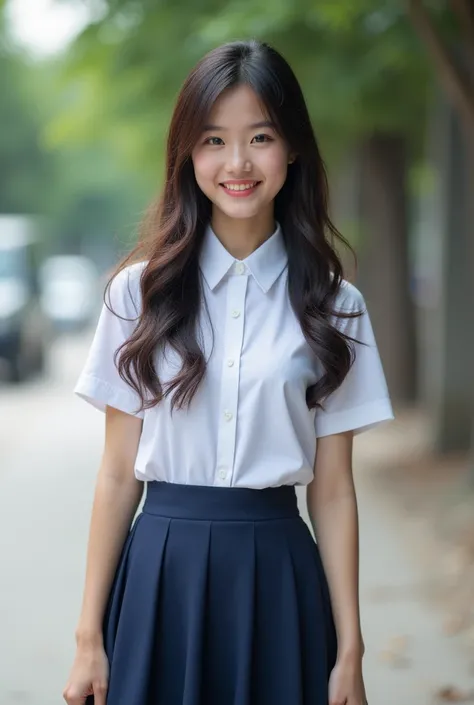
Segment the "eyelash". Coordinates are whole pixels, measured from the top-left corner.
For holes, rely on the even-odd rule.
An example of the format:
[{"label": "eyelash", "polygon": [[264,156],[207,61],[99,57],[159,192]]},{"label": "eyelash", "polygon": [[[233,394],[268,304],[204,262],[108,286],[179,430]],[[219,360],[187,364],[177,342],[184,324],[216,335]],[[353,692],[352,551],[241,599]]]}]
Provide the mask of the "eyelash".
[{"label": "eyelash", "polygon": [[[259,133],[254,137],[265,137],[265,140],[261,142],[256,143],[259,144],[264,144],[265,142],[269,142],[273,141],[273,138],[268,135],[263,133]],[[211,144],[210,141],[213,140],[220,140],[223,138],[215,137],[208,137],[204,142],[204,144],[211,146],[221,146],[220,144],[216,145],[217,144]]]}]

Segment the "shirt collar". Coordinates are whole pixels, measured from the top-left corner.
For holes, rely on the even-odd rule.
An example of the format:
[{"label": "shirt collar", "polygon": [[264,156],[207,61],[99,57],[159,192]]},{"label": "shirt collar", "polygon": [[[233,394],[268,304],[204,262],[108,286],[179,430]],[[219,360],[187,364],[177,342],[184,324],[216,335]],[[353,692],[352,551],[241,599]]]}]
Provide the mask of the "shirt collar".
[{"label": "shirt collar", "polygon": [[[246,266],[264,293],[268,292],[287,264],[287,254],[282,232],[280,225],[278,223],[274,233],[252,253],[242,261]],[[209,224],[205,232],[199,259],[201,270],[211,290],[216,287],[237,261],[227,250],[213,231]]]}]

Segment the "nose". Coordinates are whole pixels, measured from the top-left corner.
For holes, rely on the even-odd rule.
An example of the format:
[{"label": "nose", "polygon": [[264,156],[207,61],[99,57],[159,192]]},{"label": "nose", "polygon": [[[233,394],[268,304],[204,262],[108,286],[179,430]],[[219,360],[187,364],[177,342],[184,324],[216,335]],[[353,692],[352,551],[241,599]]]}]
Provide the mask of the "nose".
[{"label": "nose", "polygon": [[241,172],[246,172],[250,171],[252,167],[251,162],[246,152],[245,148],[238,144],[235,144],[229,148],[226,164],[226,170],[228,173],[237,174]]}]

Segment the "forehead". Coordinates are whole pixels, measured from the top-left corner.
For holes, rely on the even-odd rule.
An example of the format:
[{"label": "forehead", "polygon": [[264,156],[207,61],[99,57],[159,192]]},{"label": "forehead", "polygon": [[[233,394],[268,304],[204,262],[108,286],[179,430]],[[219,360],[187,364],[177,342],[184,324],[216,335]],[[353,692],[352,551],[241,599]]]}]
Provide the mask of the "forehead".
[{"label": "forehead", "polygon": [[245,84],[233,87],[224,91],[214,104],[208,116],[210,122],[228,127],[243,124],[247,124],[269,119],[269,117],[265,107],[251,87]]}]

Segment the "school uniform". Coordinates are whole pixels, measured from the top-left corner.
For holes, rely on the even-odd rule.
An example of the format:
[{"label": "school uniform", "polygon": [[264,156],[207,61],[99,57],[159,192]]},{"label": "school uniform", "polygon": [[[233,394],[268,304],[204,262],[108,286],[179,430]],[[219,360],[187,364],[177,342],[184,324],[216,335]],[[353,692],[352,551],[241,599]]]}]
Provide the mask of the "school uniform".
[{"label": "school uniform", "polygon": [[[328,678],[335,661],[337,646],[327,583],[317,546],[297,509],[295,486],[311,483],[317,438],[349,430],[360,432],[392,417],[391,404],[368,313],[360,292],[346,281],[339,291],[338,308],[349,311],[364,310],[362,317],[336,320],[339,328],[357,340],[355,363],[340,388],[325,402],[324,409],[308,410],[305,392],[323,373],[304,337],[289,300],[287,288],[288,260],[281,228],[278,224],[272,236],[243,261],[236,261],[207,226],[199,258],[203,289],[199,338],[207,363],[206,374],[189,409],[170,411],[170,396],[151,410],[139,411],[139,396],[119,376],[113,360],[115,350],[133,331],[141,304],[139,282],[144,264],[131,265],[117,276],[110,289],[110,304],[121,317],[114,316],[104,304],[87,360],[74,392],[103,411],[107,404],[144,420],[135,466],[136,477],[147,483],[146,501],[127,538],[111,592],[104,624],[105,646],[110,664],[108,705],[327,705]],[[155,356],[156,369],[162,383],[172,379],[182,364],[172,349]]]}]

